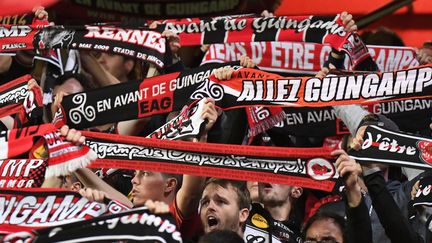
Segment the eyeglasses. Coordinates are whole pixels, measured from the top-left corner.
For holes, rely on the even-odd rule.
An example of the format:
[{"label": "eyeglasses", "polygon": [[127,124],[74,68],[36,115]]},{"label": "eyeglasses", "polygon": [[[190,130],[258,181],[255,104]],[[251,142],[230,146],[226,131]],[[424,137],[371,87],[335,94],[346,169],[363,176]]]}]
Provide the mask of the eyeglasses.
[{"label": "eyeglasses", "polygon": [[324,239],[317,241],[319,240],[308,240],[302,242],[304,243],[339,243],[339,242],[332,238],[330,239]]}]

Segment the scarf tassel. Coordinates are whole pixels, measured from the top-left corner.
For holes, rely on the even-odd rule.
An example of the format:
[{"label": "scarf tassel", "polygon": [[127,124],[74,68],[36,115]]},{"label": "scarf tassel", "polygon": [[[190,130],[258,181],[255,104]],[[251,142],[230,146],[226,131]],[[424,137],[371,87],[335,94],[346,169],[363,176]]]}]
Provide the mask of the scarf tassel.
[{"label": "scarf tassel", "polygon": [[284,111],[281,111],[280,113],[273,115],[265,119],[260,121],[253,126],[248,129],[248,137],[253,137],[259,134],[264,132],[273,127],[285,119],[287,115],[286,114]]},{"label": "scarf tassel", "polygon": [[91,162],[97,159],[97,155],[94,151],[87,147],[82,147],[80,152],[84,155],[71,159],[67,160],[63,162],[52,164],[50,160],[48,162],[48,166],[46,170],[45,177],[47,178],[52,177],[63,176],[68,175],[73,172],[80,168],[84,168],[90,166]]}]

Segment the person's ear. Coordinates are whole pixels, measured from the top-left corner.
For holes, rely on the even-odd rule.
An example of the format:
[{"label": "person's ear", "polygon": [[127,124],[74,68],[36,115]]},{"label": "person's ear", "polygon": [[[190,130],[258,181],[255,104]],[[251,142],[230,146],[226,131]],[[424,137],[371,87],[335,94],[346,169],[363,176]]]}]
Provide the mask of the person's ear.
[{"label": "person's ear", "polygon": [[172,176],[171,178],[167,178],[165,181],[165,187],[164,192],[167,193],[171,193],[171,192],[176,190],[177,184],[177,179],[173,178]]},{"label": "person's ear", "polygon": [[291,197],[296,199],[300,197],[303,193],[303,188],[299,187],[293,186],[291,190]]},{"label": "person's ear", "polygon": [[81,182],[74,182],[73,184],[72,182],[71,190],[74,191],[79,191],[79,190],[84,188]]},{"label": "person's ear", "polygon": [[242,226],[245,223],[249,215],[249,209],[245,208],[241,209],[240,208],[239,215],[239,222]]},{"label": "person's ear", "polygon": [[125,60],[124,65],[125,68],[127,73],[129,74],[133,69],[135,64],[134,60],[130,59],[126,59],[128,60]]}]

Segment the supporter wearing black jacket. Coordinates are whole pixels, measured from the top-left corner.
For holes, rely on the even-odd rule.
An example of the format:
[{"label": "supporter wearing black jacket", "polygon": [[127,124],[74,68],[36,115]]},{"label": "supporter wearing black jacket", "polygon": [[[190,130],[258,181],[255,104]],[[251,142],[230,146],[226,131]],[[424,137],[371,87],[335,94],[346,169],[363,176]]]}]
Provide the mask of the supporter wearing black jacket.
[{"label": "supporter wearing black jacket", "polygon": [[364,181],[368,189],[369,194],[372,199],[372,204],[384,229],[386,234],[392,243],[399,243],[410,242],[412,243],[423,242],[422,238],[413,229],[408,221],[407,217],[403,215],[403,214],[394,200],[391,193],[387,189],[385,180],[378,167],[373,167],[364,171]]}]

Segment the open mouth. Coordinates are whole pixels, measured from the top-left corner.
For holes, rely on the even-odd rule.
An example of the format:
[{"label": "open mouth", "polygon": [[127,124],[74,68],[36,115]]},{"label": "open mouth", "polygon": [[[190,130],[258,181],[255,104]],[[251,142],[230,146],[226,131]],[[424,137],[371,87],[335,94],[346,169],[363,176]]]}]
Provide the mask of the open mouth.
[{"label": "open mouth", "polygon": [[209,227],[209,229],[213,230],[213,229],[217,228],[218,224],[219,223],[217,218],[213,216],[208,216],[207,219],[207,223]]},{"label": "open mouth", "polygon": [[271,190],[272,189],[272,185],[269,183],[263,183],[263,188],[266,190]]}]

